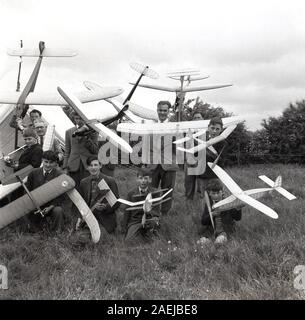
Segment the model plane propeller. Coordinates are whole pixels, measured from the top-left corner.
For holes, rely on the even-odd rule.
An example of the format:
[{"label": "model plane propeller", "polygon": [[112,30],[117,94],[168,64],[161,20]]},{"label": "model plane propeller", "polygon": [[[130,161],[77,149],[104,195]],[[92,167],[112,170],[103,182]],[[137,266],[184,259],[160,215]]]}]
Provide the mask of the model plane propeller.
[{"label": "model plane propeller", "polygon": [[110,129],[106,127],[103,123],[97,121],[94,124],[94,121],[90,121],[81,110],[82,104],[75,95],[74,95],[67,90],[59,87],[57,89],[59,93],[67,102],[72,108],[84,121],[86,126],[83,126],[84,130],[83,131],[93,130],[99,133],[100,136],[108,139],[114,146],[119,147],[124,151],[128,153],[132,153],[132,147],[124,140],[116,134]]},{"label": "model plane propeller", "polygon": [[228,197],[218,202],[212,206],[212,210],[216,210],[221,211],[228,210],[234,208],[239,208],[247,204],[260,211],[270,217],[274,219],[278,219],[278,214],[272,209],[257,200],[265,195],[270,192],[275,190],[280,193],[284,196],[289,200],[296,199],[296,197],[283,188],[281,186],[282,180],[280,176],[274,182],[265,176],[259,176],[259,178],[271,186],[271,188],[262,188],[254,189],[243,191],[231,177],[220,167],[214,163],[208,162],[209,166],[228,189],[232,194]]}]

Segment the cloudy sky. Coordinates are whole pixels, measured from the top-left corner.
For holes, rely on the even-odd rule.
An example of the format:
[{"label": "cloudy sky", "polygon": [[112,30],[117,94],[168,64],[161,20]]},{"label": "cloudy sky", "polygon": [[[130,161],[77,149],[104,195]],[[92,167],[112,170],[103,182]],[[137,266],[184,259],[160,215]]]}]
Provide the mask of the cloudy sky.
[{"label": "cloudy sky", "polygon": [[[164,74],[169,71],[189,67],[198,68],[205,75],[211,76],[202,82],[208,85],[233,83],[233,87],[191,94],[186,97],[194,97],[198,95],[205,101],[246,118],[248,128],[252,130],[259,129],[262,119],[279,115],[288,104],[305,98],[305,3],[301,0],[280,1],[198,0],[157,0],[151,1],[141,0],[111,0],[106,1],[96,0],[0,0],[0,90],[15,90],[19,58],[8,57],[5,49],[18,46],[22,38],[25,47],[35,47],[41,39],[45,42],[47,47],[75,49],[79,54],[74,58],[44,59],[36,88],[37,91],[55,91],[58,84],[74,90],[81,90],[83,80],[90,80],[108,86],[120,86],[124,88],[124,97],[132,87],[127,82],[137,79],[137,74],[129,67],[129,63],[135,61],[149,66],[160,74],[160,78],[156,80],[145,79],[145,82],[166,83],[174,83],[174,80],[166,80]],[[158,100],[167,99],[174,103],[174,94],[139,88],[134,95],[133,101],[149,108],[155,108]],[[21,84],[23,87],[36,60],[23,58]],[[98,104],[104,108],[109,108],[107,103]]]}]

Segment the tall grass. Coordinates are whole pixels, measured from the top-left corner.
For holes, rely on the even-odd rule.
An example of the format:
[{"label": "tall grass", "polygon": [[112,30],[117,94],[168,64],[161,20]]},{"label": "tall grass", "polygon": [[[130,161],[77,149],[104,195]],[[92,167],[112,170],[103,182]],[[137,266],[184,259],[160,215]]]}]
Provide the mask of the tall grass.
[{"label": "tall grass", "polygon": [[[170,214],[162,218],[160,237],[151,244],[134,246],[126,246],[121,232],[111,236],[103,230],[100,242],[94,246],[87,233],[75,233],[70,231],[75,217],[68,219],[67,231],[55,237],[40,233],[36,234],[22,233],[15,227],[10,227],[0,231],[0,263],[8,267],[9,281],[9,290],[0,290],[0,298],[27,299],[305,299],[304,292],[296,290],[293,285],[294,277],[293,270],[296,265],[305,264],[305,219],[303,210],[305,202],[303,175],[304,168],[297,166],[285,166],[281,165],[265,166],[259,165],[241,168],[232,168],[227,171],[243,189],[266,186],[256,177],[260,174],[265,174],[274,180],[278,174],[282,174],[284,187],[299,198],[290,202],[277,193],[262,201],[279,213],[279,220],[273,220],[249,207],[244,207],[242,220],[238,223],[236,237],[223,246],[202,246],[195,243],[198,239],[197,226],[199,215],[194,219],[190,211],[200,210],[200,203],[197,198],[191,208],[184,198],[183,173],[179,171],[174,197],[174,205]],[[135,184],[135,172],[128,169],[119,169],[116,173],[121,197],[125,197],[127,193]]]}]

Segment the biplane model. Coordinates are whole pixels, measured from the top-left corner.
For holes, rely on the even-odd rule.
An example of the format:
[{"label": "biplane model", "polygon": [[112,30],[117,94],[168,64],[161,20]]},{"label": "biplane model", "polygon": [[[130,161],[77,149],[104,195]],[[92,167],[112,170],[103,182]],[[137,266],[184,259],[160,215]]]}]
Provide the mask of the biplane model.
[{"label": "biplane model", "polygon": [[[207,90],[217,89],[232,86],[232,84],[218,85],[212,85],[190,86],[191,82],[194,81],[203,80],[209,78],[209,76],[205,76],[201,75],[200,70],[192,68],[187,68],[189,69],[184,69],[178,70],[168,73],[167,72],[167,77],[176,80],[180,81],[180,85],[169,86],[165,85],[147,84],[139,84],[140,87],[176,93],[176,99],[177,105],[176,107],[178,111],[178,121],[182,121],[181,120],[182,105],[185,97],[186,92],[193,92]],[[130,84],[134,84],[132,81]]]},{"label": "biplane model", "polygon": [[[159,76],[157,73],[148,67],[135,62],[129,64],[133,70],[137,71],[140,75],[136,82],[134,84],[131,90],[125,99],[119,96],[114,99],[105,99],[108,103],[112,104],[115,109],[117,110],[118,114],[118,118],[120,118],[124,115],[128,119],[133,122],[137,123],[142,121],[137,118],[138,117],[144,119],[158,121],[158,116],[156,111],[146,108],[130,102],[132,96],[139,84],[143,76],[146,76],[153,79],[157,79]],[[93,91],[98,90],[102,87],[92,82],[86,81],[85,80],[84,84],[86,88]],[[105,122],[104,125],[108,125]],[[137,117],[133,116],[136,115]]]},{"label": "biplane model", "polygon": [[91,232],[92,240],[95,244],[99,241],[101,232],[97,221],[92,212],[76,189],[74,180],[69,176],[63,174],[53,179],[32,191],[29,191],[25,182],[29,173],[33,168],[29,166],[5,178],[2,182],[2,189],[0,189],[0,199],[7,195],[21,185],[25,189],[26,194],[4,206],[0,208],[0,229],[1,229],[25,215],[33,211],[37,214],[45,216],[52,207],[48,207],[44,209],[40,208],[45,204],[63,194],[66,193],[71,200],[78,209],[83,219],[87,224]]},{"label": "biplane model", "polygon": [[270,186],[270,188],[260,188],[243,191],[231,177],[220,167],[215,163],[208,162],[209,166],[228,189],[232,194],[228,197],[218,202],[212,206],[211,211],[221,211],[228,210],[234,208],[240,208],[248,204],[259,211],[274,219],[278,219],[278,214],[274,210],[257,200],[269,193],[273,191],[277,191],[278,192],[289,200],[293,200],[297,198],[282,187],[282,179],[280,175],[274,182],[270,179],[264,175],[259,176],[259,178]]},{"label": "biplane model", "polygon": [[110,143],[112,143],[115,147],[119,147],[123,151],[128,153],[132,153],[132,148],[125,140],[120,137],[110,129],[106,127],[103,123],[104,122],[97,119],[89,120],[81,110],[82,104],[78,98],[73,94],[67,90],[59,87],[57,89],[60,95],[66,100],[69,105],[83,120],[85,124],[81,129],[80,127],[79,133],[84,134],[87,132],[94,131],[98,132],[100,136],[108,139]]}]

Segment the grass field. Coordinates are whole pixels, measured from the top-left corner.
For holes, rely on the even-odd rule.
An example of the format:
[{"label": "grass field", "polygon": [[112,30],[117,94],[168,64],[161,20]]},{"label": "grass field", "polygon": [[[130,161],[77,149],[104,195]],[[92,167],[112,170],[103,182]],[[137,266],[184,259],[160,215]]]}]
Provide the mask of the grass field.
[{"label": "grass field", "polygon": [[[282,174],[284,187],[299,198],[290,202],[278,194],[262,201],[279,213],[279,220],[273,220],[255,210],[248,207],[244,208],[242,220],[238,224],[235,239],[222,246],[211,245],[202,247],[196,243],[198,239],[196,223],[191,217],[191,210],[184,200],[183,172],[179,172],[174,197],[174,205],[170,215],[162,218],[162,225],[160,238],[150,245],[128,246],[124,243],[123,234],[109,235],[102,231],[101,241],[95,245],[87,238],[82,235],[68,231],[56,237],[38,234],[21,233],[11,227],[0,231],[0,263],[8,268],[8,290],[0,290],[0,298],[21,299],[265,299],[305,299],[305,293],[294,288],[294,268],[298,265],[305,265],[305,217],[304,213],[305,201],[304,168],[298,166],[271,165],[233,168],[227,170],[243,189],[266,186],[256,177],[260,174],[265,174],[274,180],[278,174]],[[125,197],[127,193],[135,184],[135,172],[129,169],[119,169],[116,174],[121,195]]]}]

